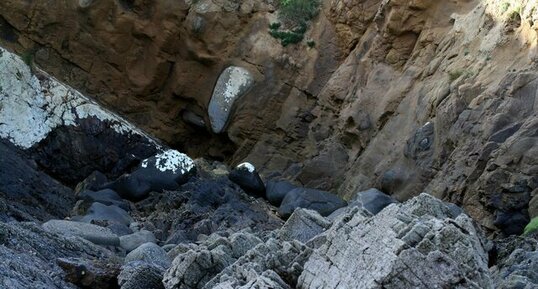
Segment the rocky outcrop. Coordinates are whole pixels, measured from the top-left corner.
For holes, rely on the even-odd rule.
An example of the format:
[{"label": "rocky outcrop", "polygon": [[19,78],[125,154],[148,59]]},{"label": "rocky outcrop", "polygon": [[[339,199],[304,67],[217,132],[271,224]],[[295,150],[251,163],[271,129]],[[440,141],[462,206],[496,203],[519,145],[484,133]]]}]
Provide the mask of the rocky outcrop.
[{"label": "rocky outcrop", "polygon": [[326,242],[315,251],[305,264],[297,288],[430,288],[434,287],[461,288],[493,288],[493,283],[488,270],[488,246],[483,233],[474,226],[472,221],[468,216],[460,215],[454,218],[450,213],[450,209],[440,201],[428,195],[423,194],[402,205],[391,205],[372,218],[358,212],[343,217],[325,234]]}]

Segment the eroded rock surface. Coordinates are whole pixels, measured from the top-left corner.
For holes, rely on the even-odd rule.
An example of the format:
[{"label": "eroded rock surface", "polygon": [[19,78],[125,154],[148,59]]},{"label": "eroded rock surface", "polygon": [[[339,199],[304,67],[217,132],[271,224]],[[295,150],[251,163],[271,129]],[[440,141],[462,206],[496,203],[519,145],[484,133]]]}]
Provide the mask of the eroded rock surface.
[{"label": "eroded rock surface", "polygon": [[369,217],[359,212],[344,217],[326,233],[326,243],[316,250],[306,263],[299,279],[298,288],[378,288],[382,286],[386,288],[430,288],[434,287],[467,288],[493,288],[493,282],[488,270],[488,248],[483,233],[475,228],[473,222],[468,216],[460,215],[454,219],[450,218],[449,208],[440,201],[428,195],[423,194],[402,205],[391,205],[375,216]]}]

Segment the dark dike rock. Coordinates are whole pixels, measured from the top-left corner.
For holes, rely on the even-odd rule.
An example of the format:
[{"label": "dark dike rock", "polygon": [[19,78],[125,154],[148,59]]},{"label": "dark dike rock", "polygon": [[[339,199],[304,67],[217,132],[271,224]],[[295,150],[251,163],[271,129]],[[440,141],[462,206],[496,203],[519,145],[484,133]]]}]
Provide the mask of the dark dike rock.
[{"label": "dark dike rock", "polygon": [[282,225],[282,221],[271,211],[271,207],[265,202],[249,196],[225,176],[216,176],[209,178],[196,177],[175,191],[153,194],[147,199],[136,204],[139,213],[146,216],[146,223],[150,223],[156,227],[156,236],[164,240],[168,239],[168,243],[180,243],[196,241],[200,234],[207,235],[218,233],[225,235],[246,228],[250,228],[254,231],[258,232],[274,230]]},{"label": "dark dike rock", "polygon": [[94,117],[77,119],[77,126],[62,126],[55,129],[43,140],[31,149],[32,154],[41,168],[51,176],[68,185],[74,186],[96,170],[102,172],[108,177],[113,179],[136,166],[142,160],[156,153],[156,145],[144,136],[132,133],[124,134],[116,132],[112,126],[114,124],[107,121],[102,121]]},{"label": "dark dike rock", "polygon": [[20,150],[5,140],[0,140],[0,221],[9,221],[13,220],[22,221],[41,221],[53,218],[62,218],[68,215],[75,202],[73,192],[68,188],[64,186],[54,179],[39,170],[35,162],[30,161],[26,153]]}]

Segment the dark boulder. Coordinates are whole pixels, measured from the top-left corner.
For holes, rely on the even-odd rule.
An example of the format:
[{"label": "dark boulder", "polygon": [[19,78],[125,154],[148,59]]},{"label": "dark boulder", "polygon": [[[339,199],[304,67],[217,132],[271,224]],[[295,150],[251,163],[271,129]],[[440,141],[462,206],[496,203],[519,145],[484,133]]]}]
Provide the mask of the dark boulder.
[{"label": "dark boulder", "polygon": [[288,192],[298,187],[294,185],[287,181],[283,180],[281,181],[269,181],[267,182],[266,191],[266,197],[271,204],[275,206],[280,206],[281,203],[284,198]]},{"label": "dark boulder", "polygon": [[278,211],[281,217],[288,218],[293,213],[296,208],[304,208],[317,211],[319,213],[323,216],[327,216],[339,208],[346,206],[347,204],[343,199],[329,192],[319,190],[304,188],[296,188],[289,192],[283,200],[281,205]]},{"label": "dark boulder", "polygon": [[130,210],[129,204],[124,200],[114,191],[110,189],[102,189],[104,190],[94,191],[86,190],[82,192],[78,195],[78,199],[93,203],[93,202],[97,202],[108,206],[113,205],[121,208],[122,209],[127,211]]},{"label": "dark boulder", "polygon": [[239,185],[246,193],[259,197],[265,197],[265,186],[263,182],[255,168],[252,164],[248,163],[242,163],[232,170],[229,175],[229,179],[233,182]]},{"label": "dark boulder", "polygon": [[180,185],[185,183],[194,174],[196,170],[194,162],[186,155],[174,150],[167,150],[142,161],[138,167],[130,174],[126,174],[122,176],[115,181],[108,184],[104,187],[113,189],[120,194],[123,198],[134,201],[139,201],[146,198],[151,191],[155,191],[160,192],[164,190],[173,190],[178,189]]},{"label": "dark boulder", "polygon": [[157,145],[148,137],[134,133],[120,133],[114,129],[115,122],[100,119],[95,117],[76,119],[76,126],[61,126],[55,129],[44,139],[32,148],[32,154],[46,173],[69,185],[75,185],[96,170],[98,170],[111,178],[115,178],[134,167],[143,159],[153,155],[156,151]]},{"label": "dark boulder", "polygon": [[357,193],[356,197],[353,199],[352,203],[355,203],[372,214],[375,215],[387,206],[393,203],[397,203],[397,201],[390,196],[372,187],[371,189]]},{"label": "dark boulder", "polygon": [[108,182],[108,178],[104,174],[97,170],[93,172],[75,187],[75,193],[78,194],[84,191],[88,190],[93,191],[97,191],[101,187]]}]

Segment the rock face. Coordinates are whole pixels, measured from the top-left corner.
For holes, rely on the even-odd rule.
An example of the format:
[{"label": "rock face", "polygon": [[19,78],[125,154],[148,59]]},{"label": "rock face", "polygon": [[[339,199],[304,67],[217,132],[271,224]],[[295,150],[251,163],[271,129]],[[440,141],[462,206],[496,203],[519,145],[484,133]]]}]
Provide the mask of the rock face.
[{"label": "rock face", "polygon": [[223,132],[228,122],[230,116],[234,107],[234,103],[250,89],[253,84],[254,80],[249,71],[244,68],[232,66],[225,69],[220,75],[215,86],[208,108],[208,114],[213,132],[218,133]]},{"label": "rock face", "polygon": [[426,194],[423,194],[402,205],[391,205],[372,218],[360,213],[353,213],[343,218],[326,233],[326,243],[314,252],[305,265],[299,280],[298,288],[378,288],[382,286],[386,288],[493,288],[493,283],[488,270],[488,258],[485,238],[482,232],[477,230],[468,216],[460,215],[452,220],[449,208],[440,201]]}]

